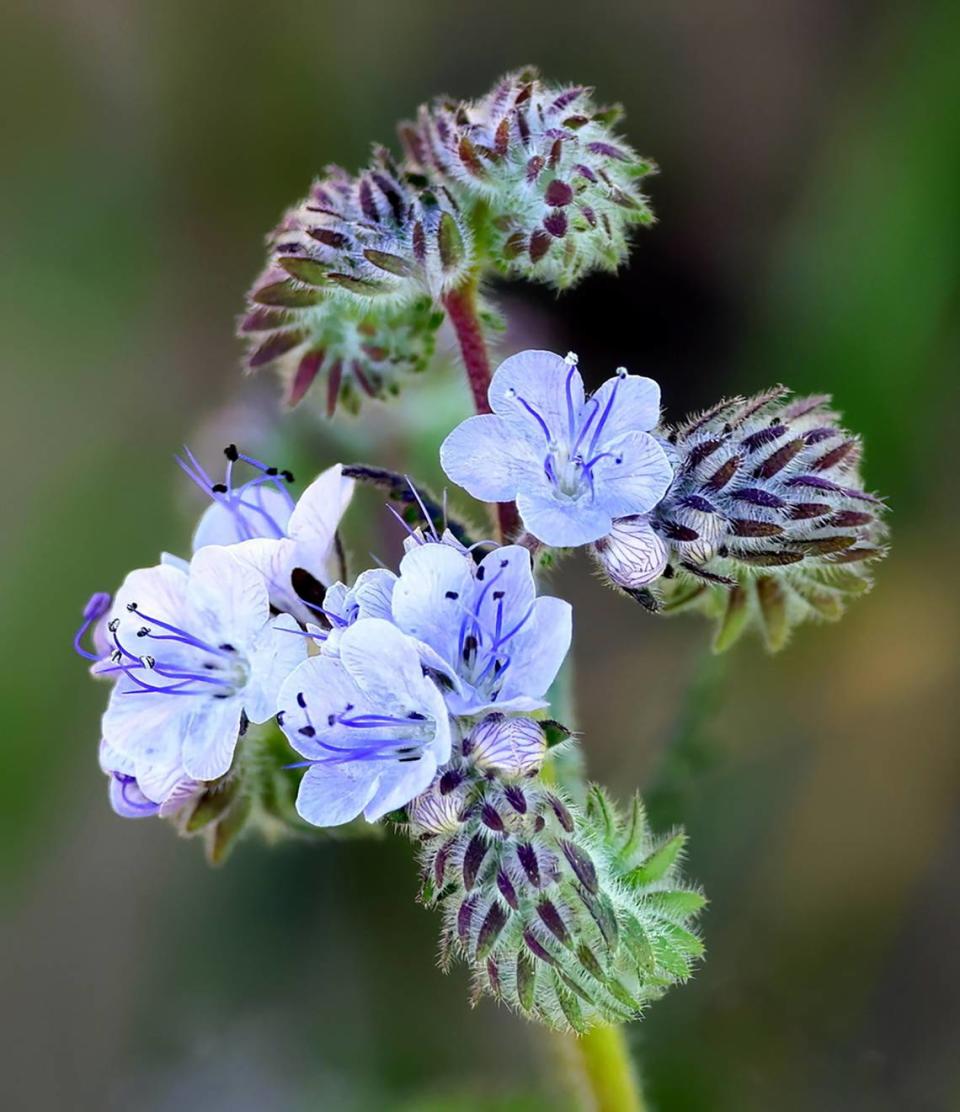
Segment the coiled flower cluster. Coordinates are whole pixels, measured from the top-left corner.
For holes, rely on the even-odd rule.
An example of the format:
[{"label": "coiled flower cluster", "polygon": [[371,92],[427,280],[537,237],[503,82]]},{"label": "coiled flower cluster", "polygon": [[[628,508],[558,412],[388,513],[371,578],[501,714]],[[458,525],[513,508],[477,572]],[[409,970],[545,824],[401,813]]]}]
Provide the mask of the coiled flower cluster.
[{"label": "coiled flower cluster", "polygon": [[597,107],[589,89],[579,85],[553,86],[543,81],[535,69],[528,68],[507,75],[486,95],[469,103],[442,98],[421,108],[415,121],[400,126],[407,159],[425,175],[438,175],[462,196],[487,205],[493,256],[506,273],[567,288],[593,269],[615,270],[625,258],[631,227],[653,223],[653,215],[639,187],[643,178],[656,170],[653,163],[638,156],[613,129],[623,113],[618,106]]},{"label": "coiled flower cluster", "polygon": [[[671,612],[698,607],[717,621],[716,648],[728,648],[747,628],[758,628],[771,650],[781,649],[792,628],[806,619],[838,619],[847,599],[870,588],[869,566],[884,555],[883,500],[864,489],[859,470],[861,442],[841,426],[826,394],[794,399],[780,386],[748,399],[732,398],[677,426],[660,430],[674,467],[674,480],[667,493],[646,518],[618,521],[611,535],[595,545],[603,567],[616,583],[633,543],[651,533],[660,549],[659,578],[631,589],[641,602]],[[631,582],[625,579],[618,584],[630,590]]]},{"label": "coiled flower cluster", "polygon": [[[474,1000],[485,994],[552,1027],[583,1032],[595,1024],[633,1020],[671,985],[687,978],[704,948],[689,922],[705,903],[701,892],[680,880],[677,868],[685,837],[677,831],[656,842],[651,835],[638,797],[626,817],[619,815],[601,788],[590,789],[585,808],[576,807],[563,791],[539,778],[535,754],[545,748],[541,726],[531,720],[499,717],[480,722],[444,775],[408,807],[409,834],[419,843],[424,902],[442,908],[441,960],[444,968],[457,959],[471,970]],[[522,735],[510,758],[496,760],[489,751],[516,734]]]},{"label": "coiled flower cluster", "polygon": [[499,272],[567,288],[593,269],[615,270],[626,257],[631,228],[652,222],[653,216],[638,185],[655,167],[641,158],[612,130],[621,110],[597,107],[585,86],[550,86],[530,68],[506,76],[484,97],[467,103],[441,99],[421,108],[414,122],[399,125],[404,158],[398,162],[384,147],[375,147],[369,166],[356,175],[332,165],[314,183],[307,197],[287,212],[268,240],[268,263],[251,290],[239,331],[249,342],[247,368],[276,367],[284,384],[287,404],[297,405],[316,380],[325,381],[327,414],[341,401],[354,409],[362,393],[381,398],[398,389],[404,374],[424,369],[431,359],[447,295],[472,289],[488,273]]}]

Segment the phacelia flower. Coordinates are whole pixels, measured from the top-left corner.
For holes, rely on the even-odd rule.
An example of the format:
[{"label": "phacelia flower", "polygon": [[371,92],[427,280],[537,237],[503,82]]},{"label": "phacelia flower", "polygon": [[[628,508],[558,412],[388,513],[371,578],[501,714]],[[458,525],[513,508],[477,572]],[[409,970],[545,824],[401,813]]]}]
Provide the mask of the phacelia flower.
[{"label": "phacelia flower", "polygon": [[116,597],[107,626],[112,652],[92,668],[95,674],[116,680],[101,724],[108,771],[123,776],[131,806],[140,798],[161,806],[179,796],[186,780],[211,782],[227,773],[246,722],[264,722],[276,712],[280,683],[306,654],[304,639],[290,634],[298,625],[288,617],[271,618],[267,587],[261,575],[226,548],[208,545],[195,555],[186,570],[171,562],[129,573]]},{"label": "phacelia flower", "polygon": [[[254,566],[268,583],[271,604],[279,611],[292,614],[302,621],[315,621],[318,606],[323,600],[323,590],[342,573],[337,533],[342,518],[352,498],[354,481],[343,476],[339,463],[323,471],[294,502],[287,488],[294,476],[237,451],[233,444],[226,448],[227,465],[223,481],[214,482],[188,450],[186,459],[177,460],[186,472],[213,501],[202,516],[192,539],[195,552],[210,544],[236,546],[233,554]],[[234,468],[239,461],[256,470],[257,476],[240,485],[234,485]]]},{"label": "phacelia flower", "polygon": [[451,732],[446,705],[436,685],[424,674],[417,644],[385,620],[372,618],[355,622],[339,636],[336,656],[320,655],[305,660],[287,678],[280,691],[278,721],[294,749],[304,756],[307,767],[297,797],[297,811],[306,821],[318,826],[340,825],[362,813],[371,822],[405,805],[431,783],[439,766],[450,758]]},{"label": "phacelia flower", "polygon": [[134,760],[120,754],[105,742],[101,741],[99,756],[101,769],[109,777],[109,798],[111,806],[115,813],[124,818],[166,817],[175,813],[197,798],[204,789],[204,784],[185,776],[177,782],[163,803],[157,803],[144,794],[137,781]]},{"label": "phacelia flower", "polygon": [[491,260],[509,274],[538,279],[564,289],[593,269],[615,270],[628,253],[628,234],[634,226],[652,224],[653,215],[639,187],[641,180],[656,169],[653,163],[638,156],[613,130],[622,110],[598,107],[585,86],[548,86],[531,67],[505,76],[487,95],[469,103],[443,98],[421,108],[416,121],[401,125],[400,133],[409,164],[425,175],[442,178],[463,204],[481,201],[488,216]]},{"label": "phacelia flower", "polygon": [[616,584],[634,592],[655,583],[646,600],[654,607],[659,599],[667,610],[699,605],[719,620],[718,647],[724,648],[752,624],[762,630],[770,648],[780,648],[794,625],[808,618],[839,618],[847,595],[863,592],[869,585],[868,566],[884,554],[883,502],[865,489],[859,472],[860,442],[840,426],[826,396],[793,399],[780,387],[752,399],[731,399],[663,434],[673,458],[675,478],[668,492],[647,517],[615,522],[612,532],[594,546],[602,567]]},{"label": "phacelia flower", "polygon": [[391,599],[391,616],[397,627],[421,643],[423,665],[435,672],[444,687],[448,707],[454,716],[476,716],[488,710],[531,711],[545,706],[544,696],[566,656],[572,636],[571,605],[551,596],[537,597],[529,550],[515,544],[494,549],[479,564],[456,547],[441,543],[425,543],[411,548],[403,557]]},{"label": "phacelia flower", "polygon": [[448,436],[441,447],[441,463],[448,477],[478,499],[493,502],[515,501],[527,530],[547,546],[578,546],[608,535],[615,518],[648,513],[665,494],[674,474],[662,445],[648,432],[659,420],[660,392],[654,380],[620,371],[587,399],[574,355],[564,358],[546,351],[525,351],[509,358],[496,370],[487,393],[492,413],[470,417]]}]

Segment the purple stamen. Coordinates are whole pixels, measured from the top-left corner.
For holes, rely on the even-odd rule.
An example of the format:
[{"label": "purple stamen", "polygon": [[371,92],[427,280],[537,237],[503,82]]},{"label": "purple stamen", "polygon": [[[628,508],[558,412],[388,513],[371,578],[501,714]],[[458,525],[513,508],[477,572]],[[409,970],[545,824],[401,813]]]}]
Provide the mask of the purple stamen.
[{"label": "purple stamen", "polygon": [[156,640],[180,640],[184,643],[211,653],[218,656],[226,655],[224,651],[209,644],[191,635],[182,629],[146,614],[139,610],[136,603],[132,602],[127,605],[128,610],[137,613],[144,621],[169,631],[179,636],[168,638],[148,632],[144,635]]},{"label": "purple stamen", "polygon": [[593,434],[589,448],[587,453],[592,453],[597,445],[598,440],[607,421],[615,401],[618,389],[620,384],[626,376],[626,371],[618,370],[616,380],[610,392],[610,396],[605,407],[602,415]]},{"label": "purple stamen", "polygon": [[96,592],[90,597],[83,610],[82,623],[75,634],[73,641],[73,647],[76,653],[87,660],[96,661],[100,659],[96,654],[83,647],[82,641],[91,625],[100,619],[109,611],[112,601],[111,596],[104,592]]},{"label": "purple stamen", "polygon": [[553,440],[549,428],[544,419],[534,406],[513,390],[512,395],[537,422],[540,427],[548,446],[552,445]]}]

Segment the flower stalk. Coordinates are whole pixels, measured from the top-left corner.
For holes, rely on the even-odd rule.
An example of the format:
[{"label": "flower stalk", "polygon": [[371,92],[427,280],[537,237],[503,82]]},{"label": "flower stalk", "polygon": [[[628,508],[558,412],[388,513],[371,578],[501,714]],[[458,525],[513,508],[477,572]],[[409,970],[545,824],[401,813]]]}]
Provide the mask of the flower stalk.
[{"label": "flower stalk", "polygon": [[[489,414],[491,410],[488,398],[488,390],[492,375],[489,353],[478,310],[478,279],[474,273],[465,283],[446,294],[443,302],[458,342],[458,346],[477,414]],[[521,523],[515,502],[504,502],[496,505],[496,517],[501,541],[508,542],[520,531]]]},{"label": "flower stalk", "polygon": [[[552,1031],[550,1035],[568,1064],[573,1094],[594,1112],[645,1112],[645,1104],[622,1024],[597,1026],[581,1035]],[[491,410],[488,398],[491,370],[489,355],[477,309],[478,282],[474,276],[470,281],[444,296],[444,304],[457,338],[461,356],[478,415],[489,414]],[[496,504],[500,536],[505,541],[516,534],[521,525],[515,501]],[[577,761],[575,795],[582,796],[587,790]],[[543,770],[544,779],[549,783],[554,777],[553,762],[548,761]],[[571,702],[569,661],[564,675],[567,698]],[[567,779],[572,770],[565,769]]]}]

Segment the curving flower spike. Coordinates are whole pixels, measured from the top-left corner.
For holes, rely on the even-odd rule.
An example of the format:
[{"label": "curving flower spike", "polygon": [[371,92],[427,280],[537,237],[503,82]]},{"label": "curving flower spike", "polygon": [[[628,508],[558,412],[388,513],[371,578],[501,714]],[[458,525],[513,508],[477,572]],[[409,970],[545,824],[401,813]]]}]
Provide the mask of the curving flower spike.
[{"label": "curving flower spike", "polygon": [[163,808],[185,798],[188,782],[212,781],[228,773],[246,722],[263,722],[274,714],[280,682],[307,652],[302,638],[289,635],[297,624],[285,616],[275,621],[271,616],[266,585],[261,576],[226,548],[210,545],[196,554],[187,569],[168,563],[129,573],[115,599],[107,626],[111,653],[93,666],[94,673],[115,681],[102,723],[104,769],[127,790],[119,794],[130,809],[148,801]]},{"label": "curving flower spike", "polygon": [[408,807],[408,832],[420,849],[424,902],[442,908],[441,960],[446,968],[455,958],[471,969],[474,999],[488,994],[521,1014],[555,1028],[583,1032],[596,1025],[636,1019],[648,1003],[688,977],[704,949],[690,923],[706,901],[700,892],[682,880],[678,869],[685,838],[678,831],[658,840],[651,835],[639,798],[625,817],[619,814],[600,789],[590,788],[586,810],[581,810],[540,779],[488,769],[466,757],[455,762]]},{"label": "curving flower spike", "polygon": [[340,825],[362,813],[371,822],[404,805],[429,786],[438,768],[450,757],[451,735],[447,711],[438,689],[422,672],[417,644],[383,619],[361,619],[340,634],[337,656],[315,656],[303,662],[287,678],[280,691],[278,720],[289,742],[304,757],[307,768],[298,793],[297,810],[306,821],[319,826]]},{"label": "curving flower spike", "polygon": [[287,403],[297,405],[318,377],[327,379],[327,411],[332,414],[339,399],[355,409],[359,391],[379,398],[396,389],[398,372],[423,370],[431,356],[442,314],[436,307],[446,292],[465,280],[473,264],[472,232],[452,195],[443,186],[430,186],[401,172],[384,149],[377,148],[371,166],[354,178],[338,167],[329,167],[306,199],[289,211],[268,241],[271,259],[250,293],[248,312],[240,324],[240,333],[250,338],[249,369],[276,364],[285,382]]},{"label": "curving flower spike", "polygon": [[621,370],[587,399],[574,354],[563,358],[547,351],[525,351],[509,358],[496,369],[488,393],[492,413],[469,418],[448,436],[441,447],[441,464],[448,477],[478,499],[494,502],[516,501],[526,529],[547,546],[579,546],[608,535],[615,518],[648,513],[665,494],[674,474],[663,448],[649,432],[659,420],[660,389],[653,380]]},{"label": "curving flower spike", "polygon": [[[698,607],[717,621],[716,650],[726,649],[751,627],[761,632],[770,651],[781,649],[794,626],[806,620],[836,620],[848,600],[870,587],[869,566],[885,554],[884,502],[864,489],[859,469],[860,441],[841,427],[826,395],[795,399],[779,386],[750,399],[734,398],[661,434],[674,462],[675,478],[668,492],[643,522],[616,522],[610,535],[594,545],[598,561],[611,580],[625,589],[642,588],[641,601],[669,612]],[[623,535],[629,530],[634,544],[665,549],[667,557],[660,578],[623,580]]]},{"label": "curving flower spike", "polygon": [[[274,309],[253,304],[239,326],[240,335],[251,343],[246,365],[252,370],[273,366],[283,384],[285,403],[291,407],[298,405],[318,382],[323,384],[321,407],[331,417],[339,405],[355,414],[364,396],[382,399],[398,393],[405,376],[425,371],[433,355],[443,315],[426,296],[401,306],[326,298],[311,292],[302,303]],[[260,279],[269,286],[276,278],[276,272],[270,270]]]},{"label": "curving flower spike", "polygon": [[400,125],[400,135],[409,165],[426,176],[440,176],[465,204],[481,201],[488,216],[490,253],[493,263],[509,274],[544,281],[563,289],[593,270],[616,270],[628,253],[628,236],[633,227],[653,224],[653,215],[639,187],[643,178],[656,170],[654,163],[638,156],[612,128],[621,115],[619,108],[601,108],[594,103],[591,90],[583,86],[558,86],[545,83],[531,67],[507,75],[486,95],[469,103],[442,98],[421,107],[416,120]]}]

